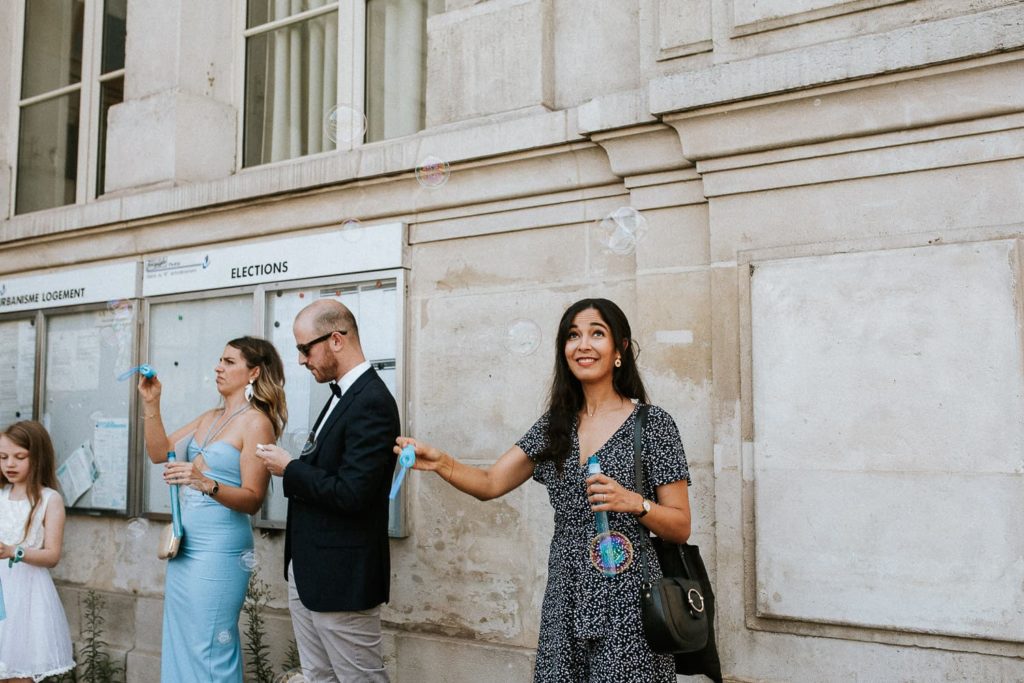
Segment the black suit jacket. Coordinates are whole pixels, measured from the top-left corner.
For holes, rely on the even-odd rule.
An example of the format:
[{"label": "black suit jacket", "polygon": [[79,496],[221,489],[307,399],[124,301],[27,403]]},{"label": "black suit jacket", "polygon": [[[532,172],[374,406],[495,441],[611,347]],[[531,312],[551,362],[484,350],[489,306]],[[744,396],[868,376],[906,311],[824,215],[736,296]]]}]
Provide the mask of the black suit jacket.
[{"label": "black suit jacket", "polygon": [[304,606],[315,612],[357,611],[371,608],[389,600],[390,568],[388,525],[389,492],[396,459],[392,449],[400,430],[399,413],[394,399],[373,368],[362,374],[342,397],[322,426],[314,448],[310,453],[288,464],[283,473],[283,491],[288,500],[287,528],[285,546],[285,572],[290,559],[299,597]]}]

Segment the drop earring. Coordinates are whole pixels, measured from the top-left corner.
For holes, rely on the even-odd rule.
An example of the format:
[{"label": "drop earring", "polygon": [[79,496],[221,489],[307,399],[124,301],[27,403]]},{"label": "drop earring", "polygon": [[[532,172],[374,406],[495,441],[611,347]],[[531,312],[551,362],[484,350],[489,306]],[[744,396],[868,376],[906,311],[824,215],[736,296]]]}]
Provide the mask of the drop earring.
[{"label": "drop earring", "polygon": [[616,358],[615,362],[614,360],[614,365],[616,368],[620,368],[622,364],[621,358]]},{"label": "drop earring", "polygon": [[244,392],[245,400],[250,403],[254,395],[254,380],[250,380],[250,381],[245,388]]}]

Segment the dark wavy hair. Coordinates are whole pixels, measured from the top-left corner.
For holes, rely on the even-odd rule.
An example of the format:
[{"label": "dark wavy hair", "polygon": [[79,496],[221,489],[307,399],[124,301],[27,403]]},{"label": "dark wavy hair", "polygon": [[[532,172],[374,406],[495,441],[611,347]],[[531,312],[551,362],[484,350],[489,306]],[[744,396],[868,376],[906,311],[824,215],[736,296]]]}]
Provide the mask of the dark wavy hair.
[{"label": "dark wavy hair", "polygon": [[601,298],[588,298],[576,302],[567,309],[560,320],[555,345],[555,361],[553,379],[549,394],[548,446],[536,457],[538,461],[553,460],[560,474],[571,449],[572,431],[576,425],[577,416],[584,406],[584,398],[582,384],[572,373],[565,355],[565,347],[573,321],[581,311],[595,309],[609,328],[614,347],[621,350],[621,367],[613,368],[613,387],[620,396],[646,403],[648,399],[636,362],[637,351],[626,316],[614,302]]}]

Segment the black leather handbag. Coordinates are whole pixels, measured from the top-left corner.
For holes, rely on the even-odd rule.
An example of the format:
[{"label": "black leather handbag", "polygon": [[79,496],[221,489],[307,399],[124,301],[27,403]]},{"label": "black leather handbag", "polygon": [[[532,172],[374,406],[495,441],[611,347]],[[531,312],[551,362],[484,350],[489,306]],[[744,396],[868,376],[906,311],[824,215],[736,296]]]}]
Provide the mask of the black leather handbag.
[{"label": "black leather handbag", "polygon": [[[693,675],[704,674],[714,681],[721,681],[720,664],[714,634],[714,597],[708,575],[697,546],[686,544],[673,544],[644,533],[640,545],[641,584],[640,603],[644,633],[652,650],[657,653],[674,655],[677,673]],[[643,493],[644,470],[642,458],[642,437],[648,406],[644,405],[639,408],[634,431],[635,491]],[[653,551],[656,555],[664,576],[652,581],[648,564],[649,555]]]}]

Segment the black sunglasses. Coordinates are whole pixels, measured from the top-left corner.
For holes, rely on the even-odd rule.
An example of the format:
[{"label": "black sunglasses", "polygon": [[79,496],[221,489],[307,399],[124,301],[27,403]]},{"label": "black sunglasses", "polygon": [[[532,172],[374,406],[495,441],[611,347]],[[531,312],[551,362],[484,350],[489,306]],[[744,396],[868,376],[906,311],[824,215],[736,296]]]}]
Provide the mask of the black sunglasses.
[{"label": "black sunglasses", "polygon": [[304,356],[308,356],[313,346],[326,340],[332,336],[335,332],[346,336],[347,331],[338,330],[334,330],[306,343],[296,344],[297,351]]}]

